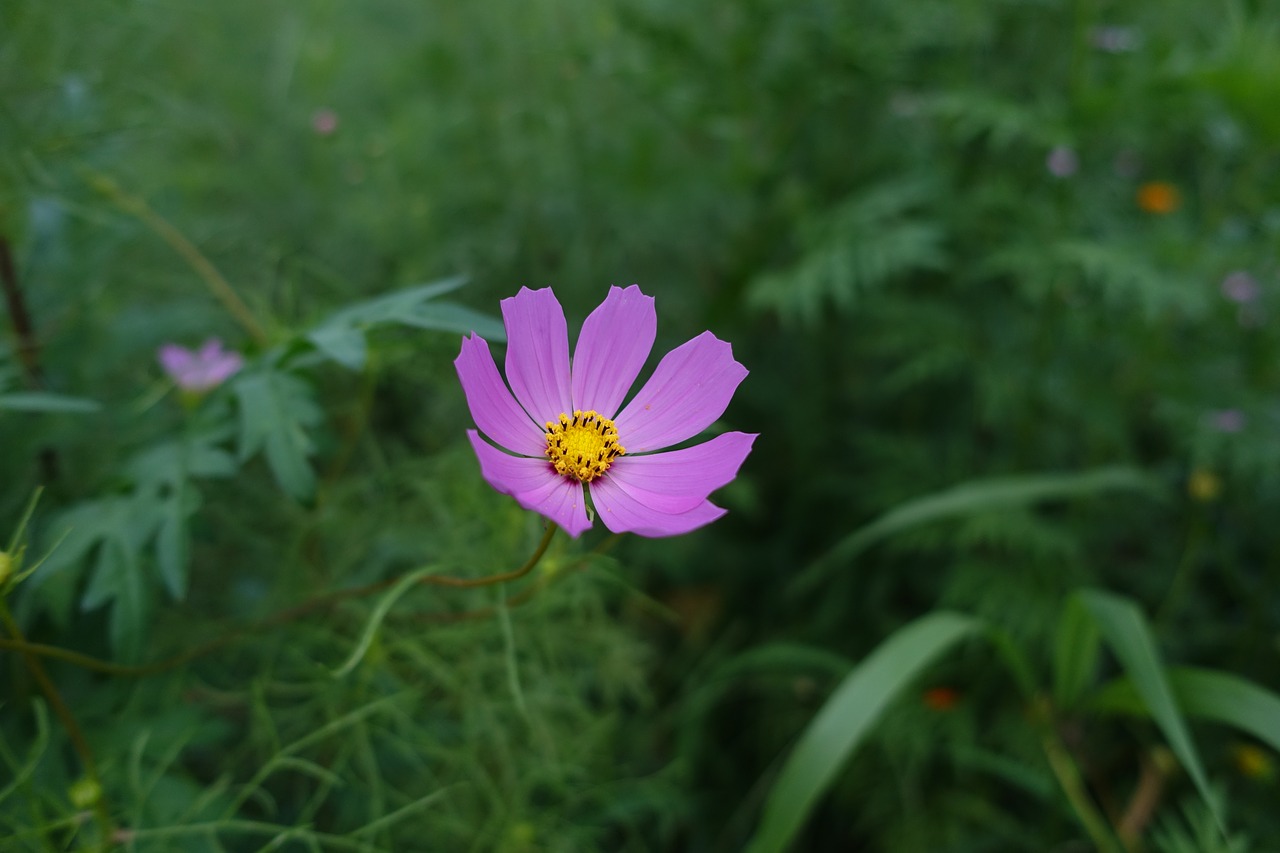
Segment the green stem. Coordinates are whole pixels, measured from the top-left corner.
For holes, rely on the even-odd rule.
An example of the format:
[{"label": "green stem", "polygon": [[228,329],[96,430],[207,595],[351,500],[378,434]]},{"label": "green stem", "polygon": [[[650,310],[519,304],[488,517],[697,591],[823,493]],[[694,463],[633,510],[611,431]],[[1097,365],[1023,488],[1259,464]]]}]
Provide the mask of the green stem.
[{"label": "green stem", "polygon": [[[277,613],[241,629],[228,633],[169,658],[148,664],[132,666],[114,663],[55,646],[27,642],[17,631],[16,625],[11,628],[14,640],[0,639],[0,649],[19,651],[38,667],[38,657],[50,657],[84,668],[115,676],[130,677],[144,677],[174,668],[223,648],[246,636],[290,622],[319,610],[328,609],[346,601],[366,597],[394,586],[401,578],[396,577],[355,588],[333,591]],[[466,578],[426,575],[417,583],[454,588],[474,588],[501,584],[520,579],[534,569],[546,552],[558,526],[551,522],[534,552],[522,566],[509,572],[478,578]]]},{"label": "green stem", "polygon": [[123,210],[137,217],[180,255],[205,283],[213,295],[259,345],[264,345],[270,341],[265,331],[231,285],[206,256],[174,226],[154,211],[144,199],[127,192],[108,176],[87,169],[83,169],[91,186],[108,197]]},{"label": "green stem", "polygon": [[1051,724],[1046,724],[1046,731],[1042,745],[1052,771],[1081,823],[1093,842],[1096,849],[1102,853],[1124,853],[1123,849],[1116,840],[1108,824],[1093,805],[1085,789],[1077,766],[1058,736],[1051,728]]},{"label": "green stem", "polygon": [[[29,670],[69,737],[73,747],[80,759],[85,775],[95,787],[94,811],[102,834],[101,849],[107,852],[113,845],[115,831],[106,802],[105,792],[93,754],[75,718],[37,656],[26,650],[23,656]],[[0,597],[0,622],[17,643],[25,644],[25,637],[4,600]]]}]

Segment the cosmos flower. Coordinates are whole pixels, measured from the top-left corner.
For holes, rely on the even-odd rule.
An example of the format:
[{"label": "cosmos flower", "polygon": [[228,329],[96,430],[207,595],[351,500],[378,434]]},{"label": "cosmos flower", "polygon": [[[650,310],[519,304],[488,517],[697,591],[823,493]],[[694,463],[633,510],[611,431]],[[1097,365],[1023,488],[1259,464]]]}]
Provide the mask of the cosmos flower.
[{"label": "cosmos flower", "polygon": [[1071,147],[1064,145],[1057,145],[1050,150],[1046,158],[1046,168],[1054,177],[1063,178],[1070,177],[1078,171],[1079,163],[1077,154]]},{"label": "cosmos flower", "polygon": [[1237,433],[1244,429],[1246,422],[1246,415],[1238,409],[1225,409],[1210,413],[1208,420],[1211,427],[1216,431],[1226,433]]},{"label": "cosmos flower", "polygon": [[1181,204],[1181,197],[1177,187],[1167,182],[1159,181],[1152,181],[1141,184],[1138,188],[1136,195],[1136,200],[1140,208],[1148,213],[1159,215],[1167,215],[1177,210]]},{"label": "cosmos flower", "polygon": [[332,109],[326,108],[322,108],[313,113],[311,120],[311,125],[314,132],[320,136],[329,136],[336,132],[339,124],[339,119],[336,113]]},{"label": "cosmos flower", "polygon": [[1142,38],[1141,33],[1134,28],[1119,26],[1096,26],[1090,32],[1090,40],[1093,46],[1100,51],[1113,54],[1133,52],[1141,46]]},{"label": "cosmos flower", "polygon": [[1242,270],[1236,270],[1225,276],[1220,285],[1221,291],[1224,297],[1231,301],[1241,305],[1256,302],[1262,293],[1259,283],[1249,272]]},{"label": "cosmos flower", "polygon": [[571,363],[564,314],[551,289],[522,290],[501,303],[508,340],[505,384],[484,339],[474,334],[464,338],[455,366],[478,430],[467,430],[486,482],[527,509],[543,515],[576,537],[592,525],[587,500],[608,530],[658,538],[689,532],[721,517],[726,511],[707,500],[711,492],[733,480],[757,435],[733,431],[684,449],[663,450],[697,436],[723,413],[747,370],[733,359],[731,346],[707,331],[666,354],[644,386],[623,407],[623,401],[649,355],[657,334],[654,300],[635,287],[613,288],[583,324]]},{"label": "cosmos flower", "polygon": [[190,350],[172,343],[165,344],[158,351],[158,361],[164,370],[182,390],[194,393],[202,393],[216,387],[240,370],[243,365],[243,356],[233,351],[224,351],[222,341],[212,337],[197,350]]}]

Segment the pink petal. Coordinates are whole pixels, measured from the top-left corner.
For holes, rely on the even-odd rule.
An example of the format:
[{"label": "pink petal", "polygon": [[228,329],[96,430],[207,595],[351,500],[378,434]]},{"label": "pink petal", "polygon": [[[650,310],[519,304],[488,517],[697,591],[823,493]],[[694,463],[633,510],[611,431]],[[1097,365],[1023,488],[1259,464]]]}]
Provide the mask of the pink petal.
[{"label": "pink petal", "polygon": [[223,350],[223,345],[220,339],[216,338],[208,338],[197,352],[196,355],[201,362],[209,362],[214,361],[221,357]]},{"label": "pink petal", "polygon": [[486,341],[473,333],[471,337],[463,339],[460,353],[454,363],[473,418],[480,431],[495,442],[512,451],[530,457],[543,456],[546,448],[543,430],[532,422],[527,414],[511,394],[499,374]]},{"label": "pink petal", "polygon": [[206,378],[210,387],[218,385],[239,371],[243,365],[243,358],[240,354],[233,352],[226,352],[215,361],[206,365]]},{"label": "pink petal", "polygon": [[498,492],[513,496],[521,506],[549,518],[575,538],[591,526],[586,510],[582,486],[578,481],[557,475],[548,460],[509,455],[485,442],[475,430],[468,430],[467,434],[479,460],[483,477]]},{"label": "pink petal", "polygon": [[550,288],[532,290],[522,287],[516,296],[500,301],[508,338],[506,361],[506,377],[516,397],[536,423],[541,424],[557,418],[560,413],[572,413],[567,329],[563,311]]},{"label": "pink petal", "polygon": [[731,345],[718,339],[709,330],[673,350],[664,357],[647,383],[615,419],[621,443],[628,453],[646,452],[663,448],[697,435],[723,414],[738,385],[747,374],[747,370],[733,359]]},{"label": "pink petal", "polygon": [[634,383],[652,348],[656,336],[657,320],[653,297],[645,296],[635,284],[625,289],[611,287],[603,303],[594,310],[584,322],[574,353],[572,379],[572,400],[575,408],[595,411],[610,419],[617,412],[627,392]]},{"label": "pink petal", "polygon": [[645,503],[654,494],[626,488],[616,480],[607,475],[592,482],[590,486],[591,497],[599,518],[610,531],[617,533],[629,532],[652,538],[671,536],[689,532],[720,518],[727,511],[704,500],[681,512],[664,512]]},{"label": "pink petal", "polygon": [[756,435],[737,432],[723,434],[706,442],[689,448],[640,456],[627,455],[614,461],[607,474],[628,492],[639,490],[651,494],[685,499],[684,505],[674,509],[647,499],[649,506],[671,512],[686,511],[706,499],[710,493],[732,481],[752,447]]},{"label": "pink petal", "polygon": [[195,358],[194,353],[181,346],[170,343],[160,347],[157,356],[162,369],[172,378],[177,381],[188,372]]}]

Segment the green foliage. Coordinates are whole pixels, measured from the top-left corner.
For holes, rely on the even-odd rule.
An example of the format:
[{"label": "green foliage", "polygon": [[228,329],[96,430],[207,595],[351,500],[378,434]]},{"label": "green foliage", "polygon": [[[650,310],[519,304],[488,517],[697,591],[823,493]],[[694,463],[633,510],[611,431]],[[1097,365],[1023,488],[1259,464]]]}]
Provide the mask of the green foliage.
[{"label": "green foliage", "polygon": [[[0,5],[0,528],[10,530],[0,660],[0,849],[96,849],[111,827],[135,850],[406,850],[695,850],[741,850],[765,814],[810,849],[1036,851],[1125,844],[1164,851],[1280,848],[1275,801],[1280,442],[1274,440],[1280,372],[1280,193],[1277,0],[1223,4],[842,0],[487,4],[228,0],[219,4],[9,0]],[[522,287],[554,286],[574,330],[611,282],[656,296],[661,352],[710,328],[751,372],[715,429],[761,433],[740,477],[713,497],[730,514],[690,537],[611,544],[597,531],[555,544],[534,573],[501,592],[431,587],[428,576],[478,576],[518,566],[539,539],[538,523],[483,483],[462,432],[471,422],[452,367],[460,335],[476,331],[501,349],[498,301]],[[778,775],[800,736],[837,702],[841,681],[941,613],[979,622],[987,641],[901,660],[857,705],[805,778]],[[203,392],[178,389],[155,362],[158,347],[219,339],[245,359],[238,374]],[[63,652],[39,658],[81,729],[102,781],[103,823],[79,747],[17,647],[16,635]],[[140,678],[84,671],[74,654],[148,664],[205,650]]]},{"label": "green foliage", "polygon": [[903,628],[860,663],[842,682],[800,738],[779,773],[763,811],[760,828],[747,849],[753,851],[780,851],[787,848],[833,777],[859,745],[869,729],[916,674],[957,641],[973,633],[977,623],[956,613],[936,612]]}]

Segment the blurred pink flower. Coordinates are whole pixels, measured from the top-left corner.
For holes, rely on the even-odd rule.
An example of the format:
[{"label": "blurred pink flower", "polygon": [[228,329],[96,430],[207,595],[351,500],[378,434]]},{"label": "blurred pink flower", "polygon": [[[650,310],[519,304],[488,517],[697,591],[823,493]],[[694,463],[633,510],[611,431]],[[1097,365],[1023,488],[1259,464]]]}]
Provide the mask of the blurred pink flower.
[{"label": "blurred pink flower", "polygon": [[1141,46],[1141,35],[1135,28],[1118,26],[1097,26],[1090,31],[1090,41],[1095,48],[1103,52],[1116,54],[1133,52]]},{"label": "blurred pink flower", "polygon": [[166,373],[182,390],[197,393],[205,392],[219,385],[243,367],[243,356],[233,351],[224,351],[222,341],[212,337],[197,350],[191,350],[172,343],[165,344],[158,351],[158,361]]},{"label": "blurred pink flower", "polygon": [[1077,154],[1071,147],[1064,145],[1058,145],[1051,149],[1046,158],[1046,169],[1054,176],[1060,178],[1070,177],[1078,171],[1079,163]]},{"label": "blurred pink flower", "polygon": [[311,120],[312,129],[320,136],[328,136],[333,134],[337,129],[339,125],[339,119],[336,113],[332,110],[328,108],[322,108],[313,113]]},{"label": "blurred pink flower", "polygon": [[1229,300],[1242,305],[1256,302],[1261,294],[1261,288],[1256,279],[1248,271],[1238,270],[1232,272],[1225,276],[1220,285],[1222,294]]},{"label": "blurred pink flower", "polygon": [[1244,429],[1247,419],[1242,411],[1234,409],[1218,410],[1211,413],[1209,419],[1210,426],[1217,431],[1225,433],[1237,433]]},{"label": "blurred pink flower", "polygon": [[634,285],[625,289],[614,287],[583,324],[571,363],[564,313],[550,288],[521,291],[500,303],[507,333],[506,383],[498,372],[486,341],[473,333],[464,339],[455,366],[478,431],[467,431],[486,481],[501,493],[513,496],[520,505],[548,518],[576,537],[593,525],[587,509],[587,495],[604,525],[614,533],[631,532],[650,538],[690,532],[726,514],[707,499],[711,492],[734,480],[757,435],[731,431],[698,445],[672,451],[655,452],[695,437],[721,416],[748,370],[733,358],[731,345],[706,331],[664,356],[652,376],[624,408],[622,403],[649,355],[657,334],[654,300]]}]

